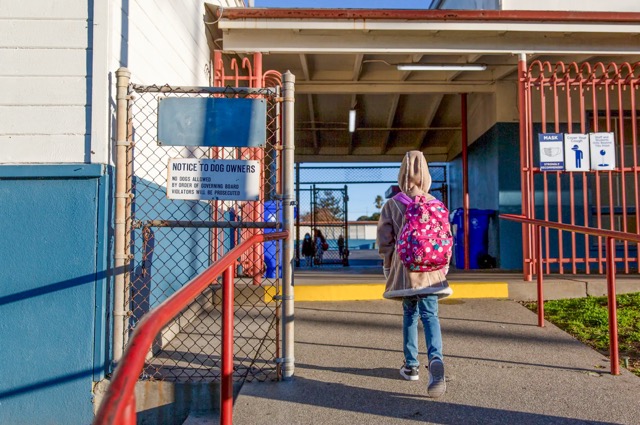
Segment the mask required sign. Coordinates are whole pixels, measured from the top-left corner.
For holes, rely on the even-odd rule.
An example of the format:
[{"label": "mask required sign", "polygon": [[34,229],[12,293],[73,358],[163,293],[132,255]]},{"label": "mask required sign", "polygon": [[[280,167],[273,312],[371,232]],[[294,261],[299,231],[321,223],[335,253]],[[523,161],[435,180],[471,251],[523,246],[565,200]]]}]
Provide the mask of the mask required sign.
[{"label": "mask required sign", "polygon": [[259,200],[260,172],[259,161],[253,160],[225,160],[178,158],[169,159],[167,182],[167,195],[168,199],[193,200],[219,200],[252,201]]}]

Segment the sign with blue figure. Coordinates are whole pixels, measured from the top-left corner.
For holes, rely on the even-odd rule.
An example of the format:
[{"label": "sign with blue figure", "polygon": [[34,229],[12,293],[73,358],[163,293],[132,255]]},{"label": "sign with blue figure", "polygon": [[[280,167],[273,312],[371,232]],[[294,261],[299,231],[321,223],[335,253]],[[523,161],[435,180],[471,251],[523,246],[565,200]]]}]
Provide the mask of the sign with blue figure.
[{"label": "sign with blue figure", "polygon": [[540,171],[564,171],[564,148],[563,143],[564,135],[561,133],[540,133],[538,135],[540,154]]},{"label": "sign with blue figure", "polygon": [[591,169],[596,171],[601,170],[614,170],[616,161],[615,154],[615,140],[613,132],[603,132],[601,133],[590,133],[589,136],[591,155]]},{"label": "sign with blue figure", "polygon": [[238,98],[210,98],[164,98],[159,101],[158,112],[158,145],[237,147],[263,147],[266,142],[266,99]]},{"label": "sign with blue figure", "polygon": [[564,137],[565,165],[565,171],[590,171],[590,158],[589,139],[587,134],[565,134]]}]

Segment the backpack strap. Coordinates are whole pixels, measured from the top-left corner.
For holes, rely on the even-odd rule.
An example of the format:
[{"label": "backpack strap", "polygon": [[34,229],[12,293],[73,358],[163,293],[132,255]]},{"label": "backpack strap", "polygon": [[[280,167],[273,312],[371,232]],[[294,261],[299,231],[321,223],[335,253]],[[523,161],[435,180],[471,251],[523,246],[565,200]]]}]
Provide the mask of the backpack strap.
[{"label": "backpack strap", "polygon": [[413,199],[404,193],[405,192],[401,192],[397,194],[391,199],[393,199],[401,203],[406,206],[413,202]]}]

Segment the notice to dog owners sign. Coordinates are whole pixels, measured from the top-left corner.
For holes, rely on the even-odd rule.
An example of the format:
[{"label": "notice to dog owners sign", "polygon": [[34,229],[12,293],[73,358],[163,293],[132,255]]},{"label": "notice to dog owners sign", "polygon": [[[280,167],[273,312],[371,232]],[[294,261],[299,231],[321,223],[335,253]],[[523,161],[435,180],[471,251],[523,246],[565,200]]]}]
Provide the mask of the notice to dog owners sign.
[{"label": "notice to dog owners sign", "polygon": [[259,190],[260,174],[259,161],[253,160],[223,160],[180,158],[169,159],[168,167],[167,194],[168,199],[195,200],[234,200],[255,201],[259,199]]}]

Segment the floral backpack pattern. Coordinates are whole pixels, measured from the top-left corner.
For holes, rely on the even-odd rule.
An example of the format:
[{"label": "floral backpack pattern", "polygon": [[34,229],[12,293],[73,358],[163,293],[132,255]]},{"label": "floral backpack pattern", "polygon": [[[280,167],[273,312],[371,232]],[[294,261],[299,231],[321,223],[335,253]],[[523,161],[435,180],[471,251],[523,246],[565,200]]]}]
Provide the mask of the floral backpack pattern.
[{"label": "floral backpack pattern", "polygon": [[412,272],[428,272],[438,270],[446,267],[452,254],[453,241],[449,221],[449,212],[442,202],[436,199],[428,201],[425,196],[419,195],[413,200],[402,192],[392,198],[406,206],[404,223],[396,242],[396,249],[404,266]]}]

